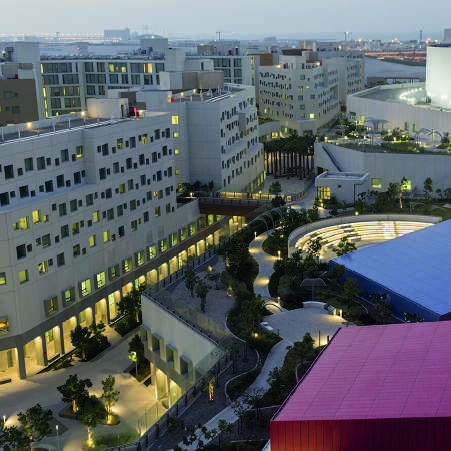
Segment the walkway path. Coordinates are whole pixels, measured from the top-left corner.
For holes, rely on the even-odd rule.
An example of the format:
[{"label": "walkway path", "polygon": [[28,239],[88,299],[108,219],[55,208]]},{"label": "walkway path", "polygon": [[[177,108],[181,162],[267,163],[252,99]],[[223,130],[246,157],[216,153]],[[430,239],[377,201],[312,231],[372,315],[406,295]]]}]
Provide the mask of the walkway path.
[{"label": "walkway path", "polygon": [[[274,346],[268,355],[261,372],[252,385],[248,388],[247,393],[250,393],[258,389],[266,391],[269,387],[267,381],[270,371],[276,367],[281,367],[286,354],[289,351],[285,348],[293,344],[286,340],[282,340]],[[214,429],[218,430],[218,424],[221,419],[225,420],[229,423],[233,423],[237,421],[238,418],[231,405],[223,410],[209,421],[205,425],[208,430]],[[179,446],[184,450],[191,451],[195,451],[198,445],[197,441],[189,446],[184,445],[180,442]],[[244,395],[238,399],[243,402],[244,400]],[[210,441],[203,439],[205,444]]]}]

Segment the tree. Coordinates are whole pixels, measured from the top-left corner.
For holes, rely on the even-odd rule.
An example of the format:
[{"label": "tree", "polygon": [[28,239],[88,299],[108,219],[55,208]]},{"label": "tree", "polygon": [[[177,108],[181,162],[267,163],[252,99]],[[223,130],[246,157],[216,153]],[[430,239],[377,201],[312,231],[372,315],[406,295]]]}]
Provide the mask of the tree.
[{"label": "tree", "polygon": [[190,292],[191,293],[191,297],[194,297],[194,289],[199,279],[195,272],[194,267],[193,265],[189,264],[186,266],[185,273],[184,278],[183,278],[185,286]]},{"label": "tree", "polygon": [[136,322],[139,324],[140,320],[139,316],[141,311],[141,294],[144,289],[144,286],[140,286],[137,290],[134,286],[128,294],[121,299],[118,304],[118,308],[120,315],[136,316]]},{"label": "tree", "polygon": [[49,423],[53,418],[53,412],[49,409],[45,411],[39,403],[34,406],[26,410],[25,413],[21,412],[18,415],[18,420],[25,430],[30,438],[30,442],[38,442],[51,433],[51,429]]},{"label": "tree", "polygon": [[249,406],[256,409],[256,417],[257,421],[259,419],[259,415],[260,403],[265,392],[265,390],[261,388],[257,388],[250,391],[248,391],[243,394],[243,398],[246,403]]},{"label": "tree", "polygon": [[219,419],[218,422],[218,428],[219,432],[218,437],[218,445],[219,451],[220,451],[221,447],[221,436],[227,434],[229,434],[233,432],[234,427],[233,423],[229,423],[225,420],[223,419]]},{"label": "tree", "polygon": [[78,379],[78,375],[74,374],[68,377],[66,381],[63,385],[57,387],[57,390],[61,393],[63,402],[72,404],[72,412],[76,413],[78,409],[78,406],[83,399],[90,396],[87,388],[92,387],[92,383],[90,379]]},{"label": "tree", "polygon": [[313,206],[312,208],[307,211],[307,216],[310,222],[314,222],[318,220],[319,218],[319,211],[317,206]]},{"label": "tree", "polygon": [[429,177],[427,177],[424,182],[424,191],[426,195],[426,198],[431,198],[432,196],[433,187],[432,186],[433,183],[431,178]]},{"label": "tree", "polygon": [[120,392],[117,390],[115,390],[115,377],[110,374],[107,378],[101,381],[102,385],[102,393],[101,397],[105,404],[107,415],[110,416],[112,412],[112,408],[117,401],[118,401]]},{"label": "tree", "polygon": [[280,182],[276,181],[272,183],[269,188],[269,194],[275,195],[279,195],[282,191],[282,188]]},{"label": "tree", "polygon": [[214,281],[216,290],[219,290],[219,285],[218,283],[221,276],[221,274],[217,272],[213,271],[209,273],[207,277],[209,281]]},{"label": "tree", "polygon": [[399,196],[401,188],[399,183],[395,182],[396,183],[389,183],[389,185],[387,191],[387,195],[392,204],[393,202],[394,204],[394,199]]},{"label": "tree", "polygon": [[277,195],[272,199],[271,200],[271,205],[274,209],[275,208],[283,207],[286,203],[282,196],[278,195]]},{"label": "tree", "polygon": [[424,318],[421,317],[414,313],[406,312],[404,313],[405,317],[405,320],[407,323],[422,322],[424,321]]},{"label": "tree", "polygon": [[336,283],[340,283],[345,273],[345,268],[343,265],[337,264],[330,269],[328,276]]},{"label": "tree", "polygon": [[86,350],[88,346],[90,338],[92,334],[88,327],[82,327],[81,325],[77,325],[70,333],[71,341],[72,345],[77,348],[80,348],[82,359],[85,360],[86,356]]},{"label": "tree", "polygon": [[83,425],[87,427],[88,431],[88,441],[91,446],[94,442],[94,434],[92,430],[96,428],[99,422],[105,419],[106,415],[106,411],[105,407],[99,398],[97,398],[94,394],[83,399],[77,416],[80,421]]},{"label": "tree", "polygon": [[238,431],[240,431],[243,419],[244,419],[248,411],[248,407],[239,400],[238,400],[231,404],[232,409],[237,417],[238,417]]},{"label": "tree", "polygon": [[321,237],[317,237],[317,238],[309,240],[307,244],[307,253],[313,257],[316,257],[319,262],[319,257],[322,247],[322,242]]},{"label": "tree", "polygon": [[[139,335],[137,334],[136,333],[132,339],[129,343],[128,350],[129,354],[135,354],[136,358],[136,367],[137,371],[138,369],[142,364],[144,359],[144,345]],[[137,377],[138,375],[138,370],[136,375]]]},{"label": "tree", "polygon": [[354,242],[350,241],[348,236],[343,236],[339,241],[337,247],[333,248],[333,250],[336,254],[337,256],[341,256],[347,254],[356,250],[357,248]]},{"label": "tree", "polygon": [[28,448],[31,443],[30,438],[25,429],[20,429],[16,426],[8,426],[1,429],[0,441],[0,445],[4,451],[11,451],[24,448]]},{"label": "tree", "polygon": [[390,301],[388,301],[386,293],[372,293],[370,296],[374,304],[374,308],[381,318],[384,323],[389,322],[391,318],[392,313],[391,309],[392,305]]},{"label": "tree", "polygon": [[353,278],[349,277],[345,281],[343,285],[343,294],[347,303],[351,303],[354,297],[358,295],[360,290],[359,289],[359,285],[357,280]]},{"label": "tree", "polygon": [[207,295],[210,290],[211,287],[202,280],[199,280],[197,284],[195,289],[196,293],[196,296],[200,298],[201,302],[201,312],[205,312],[206,303],[206,299]]},{"label": "tree", "polygon": [[405,177],[402,177],[400,184],[399,197],[400,206],[401,210],[403,208],[402,199],[404,191],[406,191],[410,189],[410,184],[409,180]]}]

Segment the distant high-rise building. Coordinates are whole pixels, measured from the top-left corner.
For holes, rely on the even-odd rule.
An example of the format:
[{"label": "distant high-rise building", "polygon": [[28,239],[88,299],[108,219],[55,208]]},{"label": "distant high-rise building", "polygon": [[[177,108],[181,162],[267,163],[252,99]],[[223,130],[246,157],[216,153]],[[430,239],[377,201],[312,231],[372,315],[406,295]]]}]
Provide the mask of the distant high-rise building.
[{"label": "distant high-rise building", "polygon": [[130,40],[130,32],[129,28],[125,28],[123,29],[108,29],[104,30],[104,40],[107,41],[125,41]]},{"label": "distant high-rise building", "polygon": [[443,43],[451,43],[451,28],[448,28],[444,29],[444,34]]}]

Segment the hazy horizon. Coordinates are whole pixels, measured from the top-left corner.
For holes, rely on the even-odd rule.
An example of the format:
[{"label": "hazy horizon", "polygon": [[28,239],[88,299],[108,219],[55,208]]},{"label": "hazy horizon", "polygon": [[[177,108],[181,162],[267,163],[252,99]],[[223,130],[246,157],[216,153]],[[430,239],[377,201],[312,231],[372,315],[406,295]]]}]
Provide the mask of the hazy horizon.
[{"label": "hazy horizon", "polygon": [[[384,39],[378,36],[394,37],[407,36],[401,39],[418,39],[420,29],[424,30],[423,37],[440,38],[443,29],[451,25],[444,22],[442,12],[446,10],[447,2],[439,0],[431,13],[431,4],[419,0],[391,2],[383,0],[374,8],[362,7],[361,2],[350,0],[345,5],[329,0],[316,5],[297,2],[285,2],[282,9],[280,4],[267,0],[241,2],[230,0],[219,8],[204,0],[198,0],[192,4],[179,0],[175,0],[169,4],[165,3],[150,5],[143,0],[138,0],[126,6],[117,0],[99,0],[95,3],[79,0],[76,8],[68,8],[66,3],[52,0],[42,0],[36,9],[36,2],[23,0],[8,4],[8,14],[3,14],[0,20],[0,29],[3,34],[14,33],[37,34],[48,32],[74,33],[101,32],[105,29],[128,27],[140,33],[147,32],[172,36],[215,37],[218,30],[226,38],[253,36],[304,37],[316,35],[334,35],[331,39],[342,39],[345,31],[351,31],[354,38]],[[318,32],[318,29],[331,31]],[[28,15],[23,11],[31,11]]]}]

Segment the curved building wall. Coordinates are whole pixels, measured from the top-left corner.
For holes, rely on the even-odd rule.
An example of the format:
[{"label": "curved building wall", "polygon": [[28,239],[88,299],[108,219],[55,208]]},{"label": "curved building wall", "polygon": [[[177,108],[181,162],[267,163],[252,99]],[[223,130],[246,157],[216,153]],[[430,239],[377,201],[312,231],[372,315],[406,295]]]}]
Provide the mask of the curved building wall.
[{"label": "curved building wall", "polygon": [[428,46],[427,51],[426,78],[426,90],[427,94],[431,99],[431,103],[446,108],[451,108],[451,84],[450,80],[451,66],[451,45],[442,46]]}]

